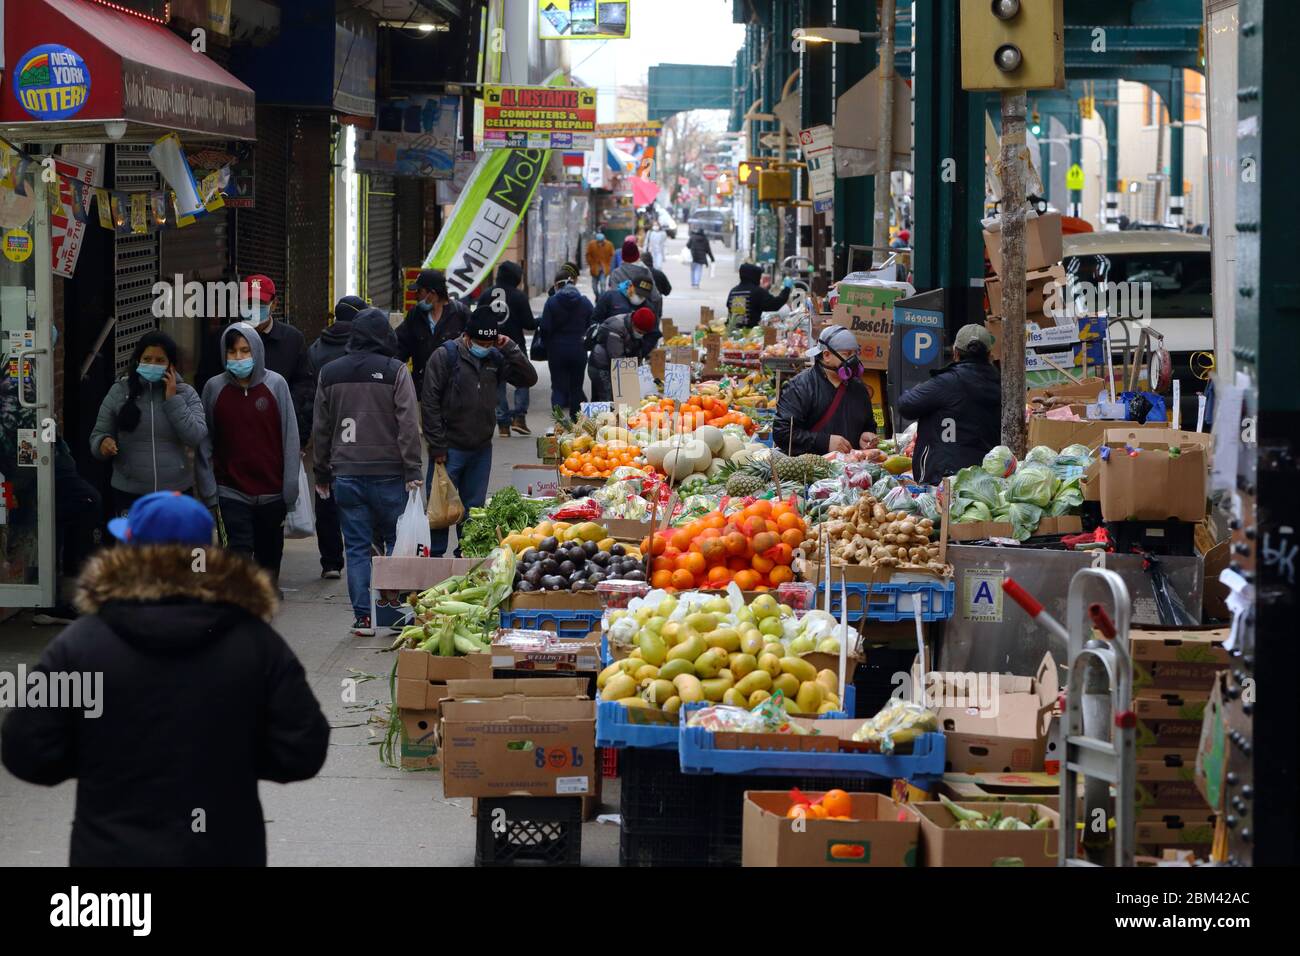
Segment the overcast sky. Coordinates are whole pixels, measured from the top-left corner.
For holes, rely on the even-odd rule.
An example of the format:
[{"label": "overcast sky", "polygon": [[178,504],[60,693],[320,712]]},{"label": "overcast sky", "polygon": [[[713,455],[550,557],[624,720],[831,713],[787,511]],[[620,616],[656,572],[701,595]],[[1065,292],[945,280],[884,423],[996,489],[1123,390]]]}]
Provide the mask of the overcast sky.
[{"label": "overcast sky", "polygon": [[613,120],[613,97],[619,87],[643,85],[646,81],[649,67],[661,63],[686,63],[704,65],[730,65],[744,42],[744,25],[732,23],[732,0],[631,0],[631,38],[624,40],[594,41],[570,41],[569,55],[572,74],[583,82],[597,87],[600,91],[598,119],[603,122]]}]

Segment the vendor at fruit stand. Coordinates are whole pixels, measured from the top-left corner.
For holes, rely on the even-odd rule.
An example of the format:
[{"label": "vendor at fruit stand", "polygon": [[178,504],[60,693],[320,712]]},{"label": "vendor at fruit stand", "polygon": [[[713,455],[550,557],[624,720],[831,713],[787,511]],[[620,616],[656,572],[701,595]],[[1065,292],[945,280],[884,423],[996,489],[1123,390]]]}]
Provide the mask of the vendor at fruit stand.
[{"label": "vendor at fruit stand", "polygon": [[592,402],[607,402],[613,399],[611,367],[614,359],[632,357],[643,360],[648,357],[661,337],[655,315],[651,309],[643,306],[629,313],[613,315],[603,321],[596,330],[594,344],[589,358],[588,371],[592,387]]},{"label": "vendor at fruit stand", "polygon": [[916,444],[913,456],[915,476],[924,484],[934,485],[964,467],[980,464],[988,450],[1001,443],[1001,392],[999,371],[989,360],[994,338],[982,325],[968,324],[959,329],[954,342],[953,363],[931,372],[931,379],[908,390],[898,399],[897,410],[903,417],[917,421]]},{"label": "vendor at fruit stand", "polygon": [[798,374],[783,387],[778,403],[773,430],[774,445],[778,450],[796,455],[809,453],[850,452],[857,448],[872,448],[876,437],[870,392],[862,380],[864,370],[859,357],[859,344],[853,333],[836,324],[824,329],[810,353],[814,360],[814,366]]},{"label": "vendor at fruit stand", "polygon": [[783,280],[781,294],[773,295],[761,284],[763,273],[761,267],[753,263],[745,263],[738,268],[740,282],[727,293],[728,328],[733,329],[758,327],[763,312],[777,311],[788,301],[794,281],[789,276]]}]

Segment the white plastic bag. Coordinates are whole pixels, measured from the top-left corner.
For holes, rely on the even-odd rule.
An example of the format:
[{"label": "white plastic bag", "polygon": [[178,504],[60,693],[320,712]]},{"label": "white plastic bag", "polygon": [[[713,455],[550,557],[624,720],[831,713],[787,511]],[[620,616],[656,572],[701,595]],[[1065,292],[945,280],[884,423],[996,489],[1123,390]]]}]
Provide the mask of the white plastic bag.
[{"label": "white plastic bag", "polygon": [[313,537],[315,533],[314,514],[314,489],[307,476],[303,465],[300,461],[298,485],[299,489],[296,503],[292,511],[287,514],[284,527],[284,537],[293,539]]},{"label": "white plastic bag", "polygon": [[710,263],[709,268],[709,277],[713,279],[716,275],[716,261]]},{"label": "white plastic bag", "polygon": [[408,491],[408,501],[404,511],[397,523],[395,541],[392,556],[401,557],[428,557],[431,549],[431,535],[421,490],[417,488]]},{"label": "white plastic bag", "polygon": [[689,246],[684,246],[678,256],[680,263],[684,265],[690,265],[693,260],[692,254]]}]

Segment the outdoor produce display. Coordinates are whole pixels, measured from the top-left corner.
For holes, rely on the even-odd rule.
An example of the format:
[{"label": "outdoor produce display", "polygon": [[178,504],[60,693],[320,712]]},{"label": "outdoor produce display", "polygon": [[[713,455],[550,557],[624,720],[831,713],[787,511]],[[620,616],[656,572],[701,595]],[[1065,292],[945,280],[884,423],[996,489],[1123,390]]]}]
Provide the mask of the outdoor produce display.
[{"label": "outdoor produce display", "polygon": [[922,567],[941,572],[945,566],[939,561],[940,549],[934,541],[938,527],[936,520],[921,513],[915,500],[901,487],[886,494],[884,501],[899,504],[906,500],[907,510],[892,510],[873,495],[862,497],[856,505],[828,508],[825,522],[811,527],[800,545],[809,561],[816,565],[822,560],[823,532],[827,537],[832,564],[888,568]]},{"label": "outdoor produce display", "polygon": [[686,702],[712,701],[749,709],[778,694],[783,698],[779,704],[787,713],[824,714],[839,708],[838,676],[829,669],[818,670],[802,656],[814,652],[839,655],[841,641],[849,641],[851,634],[827,613],[814,610],[799,618],[791,605],[779,604],[772,595],[759,595],[747,606],[738,588],[731,587],[725,597],[692,591],[676,597],[658,590],[631,601],[626,609],[610,610],[607,635],[612,648],[632,648],[629,656],[606,667],[596,679],[603,700],[623,702],[623,707],[657,709],[672,715]]},{"label": "outdoor produce display", "polygon": [[1013,816],[1005,815],[998,809],[987,815],[977,810],[964,808],[951,801],[947,796],[940,794],[940,801],[958,821],[957,829],[964,830],[1034,830],[1055,829],[1054,825],[1050,818],[1038,814],[1036,807],[1031,807],[1028,822]]},{"label": "outdoor produce display", "polygon": [[550,505],[550,501],[525,499],[515,488],[505,488],[495,492],[483,508],[471,508],[460,541],[461,553],[466,557],[482,557],[488,555],[499,544],[501,536],[531,526]]},{"label": "outdoor produce display", "polygon": [[1031,536],[1043,517],[1068,515],[1080,509],[1084,501],[1079,479],[1093,459],[1088,446],[1075,444],[1057,452],[1045,446],[1036,446],[1028,452],[1023,462],[1018,462],[1007,446],[997,446],[986,455],[981,465],[964,468],[953,479],[950,519],[959,523],[988,522],[1006,522],[1012,525],[1014,538],[1024,540]]},{"label": "outdoor produce display", "polygon": [[608,478],[619,468],[644,464],[640,447],[618,439],[605,443],[596,443],[587,451],[576,451],[565,459],[560,467],[561,474],[567,477],[576,475],[586,478]]},{"label": "outdoor produce display", "polygon": [[939,731],[938,715],[919,704],[899,698],[891,698],[887,704],[872,718],[866,722],[853,735],[853,741],[876,744],[882,752],[889,753],[900,747],[908,746],[923,733]]},{"label": "outdoor produce display", "polygon": [[713,511],[680,527],[661,529],[641,543],[641,552],[652,559],[650,582],[654,587],[675,591],[703,588],[724,588],[733,582],[743,591],[767,590],[794,580],[792,565],[796,550],[803,542],[808,529],[793,500],[771,502],[766,499],[760,499],[730,514]]},{"label": "outdoor produce display", "polygon": [[589,536],[595,534],[604,534],[604,529],[589,522],[567,530],[575,535],[563,541],[553,534],[528,547],[519,555],[517,571],[514,577],[514,589],[521,592],[548,591],[594,591],[597,584],[607,579],[644,581],[646,577],[641,561],[630,554],[625,546],[607,538],[598,543]]},{"label": "outdoor produce display", "polygon": [[490,652],[490,638],[497,625],[499,606],[508,599],[514,588],[516,561],[510,548],[501,547],[494,550],[488,558],[463,575],[453,576],[422,592],[412,594],[409,601],[414,611],[414,623],[402,630],[390,649],[417,648],[444,657]]}]

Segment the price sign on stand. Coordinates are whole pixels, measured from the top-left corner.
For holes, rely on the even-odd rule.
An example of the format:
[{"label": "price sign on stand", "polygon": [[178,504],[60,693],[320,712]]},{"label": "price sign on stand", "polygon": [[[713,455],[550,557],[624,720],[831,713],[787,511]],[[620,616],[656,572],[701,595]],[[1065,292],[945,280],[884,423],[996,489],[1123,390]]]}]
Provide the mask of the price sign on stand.
[{"label": "price sign on stand", "polygon": [[656,389],[653,370],[649,364],[639,364],[637,368],[639,382],[640,392],[643,397],[654,393]]},{"label": "price sign on stand", "polygon": [[615,406],[624,405],[635,407],[639,406],[642,397],[640,379],[638,371],[639,361],[635,358],[616,358],[611,367],[611,379],[613,402]]},{"label": "price sign on stand", "polygon": [[684,403],[690,396],[690,366],[681,364],[667,364],[665,368],[664,383],[664,393],[665,397]]}]

